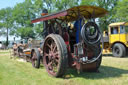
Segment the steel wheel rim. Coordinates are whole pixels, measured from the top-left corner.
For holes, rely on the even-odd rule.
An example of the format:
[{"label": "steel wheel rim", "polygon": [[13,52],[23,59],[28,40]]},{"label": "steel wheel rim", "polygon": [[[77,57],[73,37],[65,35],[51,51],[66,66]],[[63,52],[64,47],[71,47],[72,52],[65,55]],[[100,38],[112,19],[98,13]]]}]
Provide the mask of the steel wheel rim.
[{"label": "steel wheel rim", "polygon": [[44,49],[43,54],[44,54],[43,59],[44,64],[49,74],[54,75],[54,77],[57,73],[59,68],[60,60],[60,56],[57,44],[52,38],[48,38],[47,40],[46,38],[46,41],[44,45]]},{"label": "steel wheel rim", "polygon": [[115,49],[115,53],[118,54],[120,53],[119,48],[116,47]]}]

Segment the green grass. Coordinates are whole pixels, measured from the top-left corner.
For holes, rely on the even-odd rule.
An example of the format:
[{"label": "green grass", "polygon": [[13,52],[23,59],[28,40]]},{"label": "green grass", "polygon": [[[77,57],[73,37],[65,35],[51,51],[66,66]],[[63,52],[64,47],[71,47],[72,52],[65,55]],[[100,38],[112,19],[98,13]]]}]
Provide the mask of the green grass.
[{"label": "green grass", "polygon": [[62,78],[56,78],[52,77],[49,75],[48,74],[43,66],[39,69],[36,69],[32,67],[31,63],[20,62],[16,60],[12,59],[9,58],[9,52],[8,55],[6,55],[3,53],[0,53],[0,85],[128,85],[128,58],[119,58],[107,57],[103,57],[102,65],[101,66],[99,70],[101,72],[97,73],[90,73],[86,72],[79,74],[77,74],[76,70],[71,69],[67,70],[66,75]]}]

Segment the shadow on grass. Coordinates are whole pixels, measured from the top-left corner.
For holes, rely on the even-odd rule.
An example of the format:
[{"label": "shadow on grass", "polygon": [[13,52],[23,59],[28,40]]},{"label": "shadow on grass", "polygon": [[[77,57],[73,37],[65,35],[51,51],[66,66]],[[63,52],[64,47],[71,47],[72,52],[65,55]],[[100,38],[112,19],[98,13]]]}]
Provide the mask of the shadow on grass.
[{"label": "shadow on grass", "polygon": [[113,67],[103,66],[101,66],[99,70],[99,72],[81,72],[79,75],[76,70],[72,69],[69,69],[66,74],[66,75],[62,78],[67,79],[73,78],[80,77],[87,79],[99,79],[106,78],[115,77],[119,77],[123,74],[128,74],[128,70],[121,69]]}]

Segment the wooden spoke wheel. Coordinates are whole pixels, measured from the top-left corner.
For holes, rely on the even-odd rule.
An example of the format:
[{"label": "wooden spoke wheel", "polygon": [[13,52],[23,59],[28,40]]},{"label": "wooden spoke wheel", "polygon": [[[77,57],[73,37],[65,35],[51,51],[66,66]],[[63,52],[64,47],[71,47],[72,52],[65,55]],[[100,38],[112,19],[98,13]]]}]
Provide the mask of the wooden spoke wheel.
[{"label": "wooden spoke wheel", "polygon": [[40,66],[40,54],[38,50],[39,49],[35,49],[32,53],[32,59],[31,57],[32,66],[36,68],[39,68]]},{"label": "wooden spoke wheel", "polygon": [[60,35],[52,34],[51,34],[47,36],[44,43],[43,52],[43,62],[46,69],[49,74],[55,77],[59,77],[63,75],[65,72],[67,65],[67,60],[68,62],[67,57],[67,49],[65,44],[64,41]]}]

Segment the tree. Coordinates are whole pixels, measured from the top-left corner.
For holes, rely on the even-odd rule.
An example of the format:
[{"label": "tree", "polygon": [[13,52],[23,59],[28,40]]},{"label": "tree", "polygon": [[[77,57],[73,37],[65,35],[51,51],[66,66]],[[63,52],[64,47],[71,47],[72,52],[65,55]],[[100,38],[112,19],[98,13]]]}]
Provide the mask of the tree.
[{"label": "tree", "polygon": [[18,29],[17,28],[16,34],[18,35],[23,39],[27,37],[31,38],[35,38],[35,34],[33,30],[30,30],[33,28],[29,27],[22,27]]},{"label": "tree", "polygon": [[100,18],[99,20],[100,24],[99,22],[100,26],[101,28],[102,26],[102,30],[108,30],[108,25],[111,23],[115,22],[115,19],[113,19],[113,15],[115,14],[115,11],[113,11],[115,6],[117,5],[118,0],[97,0],[99,5],[97,6],[99,6],[106,9],[107,11],[108,9],[108,13],[109,12],[107,16]]},{"label": "tree", "polygon": [[4,24],[1,22],[0,23],[0,36],[6,35],[5,29],[3,29]]},{"label": "tree", "polygon": [[96,0],[81,0],[81,5],[96,5]]},{"label": "tree", "polygon": [[104,8],[109,11],[108,15],[100,18],[98,19],[99,27],[103,30],[107,30],[108,29],[108,25],[116,20],[113,19],[113,16],[115,12],[116,11],[113,11],[114,8],[117,4],[118,0],[82,0],[81,3],[83,5],[89,5],[98,6],[102,8]]},{"label": "tree", "polygon": [[114,15],[113,19],[116,19],[116,21],[121,22],[128,21],[128,0],[119,0],[116,7],[115,6],[114,10],[116,13]]},{"label": "tree", "polygon": [[77,6],[79,5],[79,1],[81,0],[53,0],[54,2],[55,8],[58,10],[56,11],[65,10],[72,7]]},{"label": "tree", "polygon": [[2,35],[6,35],[6,46],[8,46],[9,42],[8,41],[8,37],[9,33],[11,30],[13,21],[12,18],[12,8],[8,7],[4,9],[1,9],[0,12],[0,16],[1,14],[0,19],[0,27],[2,31],[1,32]]},{"label": "tree", "polygon": [[35,25],[31,24],[31,19],[35,18],[35,15],[33,10],[33,8],[34,10],[33,5],[31,0],[25,0],[25,2],[17,4],[14,8],[12,14],[13,12],[14,27],[13,32],[11,34],[18,36],[22,37],[20,38],[25,38],[27,36],[28,37],[35,38],[36,33],[34,31],[33,26]]}]

